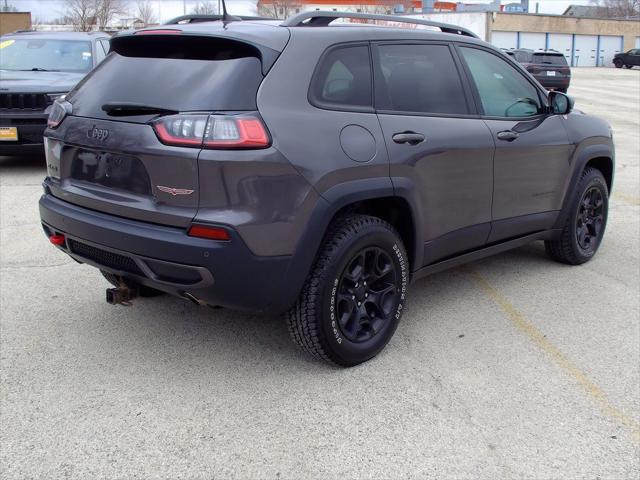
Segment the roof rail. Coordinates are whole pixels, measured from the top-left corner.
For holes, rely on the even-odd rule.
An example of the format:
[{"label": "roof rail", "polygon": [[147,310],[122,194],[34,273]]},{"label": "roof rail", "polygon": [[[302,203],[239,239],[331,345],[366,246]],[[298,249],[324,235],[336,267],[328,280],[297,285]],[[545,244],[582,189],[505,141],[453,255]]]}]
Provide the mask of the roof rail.
[{"label": "roof rail", "polygon": [[[223,15],[189,14],[191,15],[185,15],[174,18],[164,23],[164,25],[178,24],[185,23],[194,23],[214,21],[223,20]],[[275,20],[272,18],[253,16],[236,16],[241,20]]]},{"label": "roof rail", "polygon": [[373,20],[382,20],[390,22],[395,22],[422,25],[439,28],[442,32],[469,36],[475,38],[479,37],[469,30],[459,26],[427,20],[403,16],[361,13],[343,12],[313,11],[301,13],[285,20],[281,25],[287,27],[297,27],[304,26],[323,27],[327,26],[336,19],[347,18]]}]

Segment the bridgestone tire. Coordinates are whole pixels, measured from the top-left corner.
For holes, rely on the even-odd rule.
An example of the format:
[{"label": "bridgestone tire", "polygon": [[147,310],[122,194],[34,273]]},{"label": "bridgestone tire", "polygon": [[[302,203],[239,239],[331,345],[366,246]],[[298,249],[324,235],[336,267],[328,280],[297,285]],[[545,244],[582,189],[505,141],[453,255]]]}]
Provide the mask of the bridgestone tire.
[{"label": "bridgestone tire", "polygon": [[[579,265],[591,260],[596,253],[601,244],[605,231],[608,212],[608,190],[605,179],[600,171],[594,168],[587,168],[583,172],[573,194],[568,214],[559,240],[545,241],[545,248],[548,254],[553,260],[570,265]],[[588,191],[596,188],[601,194],[603,202],[602,214],[603,218],[597,237],[591,248],[585,249],[580,246],[576,229],[577,222],[583,198]]]},{"label": "bridgestone tire", "polygon": [[[357,365],[374,357],[384,348],[393,335],[402,316],[409,280],[409,264],[404,246],[399,235],[390,224],[376,217],[357,214],[352,214],[337,219],[329,228],[297,302],[286,315],[289,331],[293,341],[306,352],[333,364],[347,367]],[[361,290],[357,292],[362,305],[355,299],[351,305],[344,301],[344,290],[346,282],[352,282],[352,266],[363,258],[363,268],[358,272],[367,272],[367,258],[375,258],[375,265],[379,265],[381,257],[385,263],[380,272],[390,272],[381,276],[388,294],[379,295],[372,290],[371,297],[366,300]],[[342,327],[338,316],[341,309],[354,312],[341,318],[355,319],[349,325],[361,325],[354,328],[359,332],[366,331],[365,340],[358,338],[351,340],[347,331]],[[377,312],[388,312],[377,319],[374,312],[369,313],[378,326],[374,328],[368,324],[368,317],[359,312],[368,308]],[[379,302],[385,309],[375,309],[373,297],[386,299]],[[371,268],[373,272],[369,278],[363,273],[361,278],[375,279],[378,273],[376,266]],[[374,288],[371,284],[382,280],[371,280],[368,288]]]}]

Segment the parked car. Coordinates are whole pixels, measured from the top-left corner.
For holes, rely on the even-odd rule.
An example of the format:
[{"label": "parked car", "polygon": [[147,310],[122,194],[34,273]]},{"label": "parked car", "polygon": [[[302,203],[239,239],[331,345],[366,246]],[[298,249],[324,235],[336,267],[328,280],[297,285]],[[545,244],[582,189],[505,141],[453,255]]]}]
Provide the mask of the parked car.
[{"label": "parked car", "polygon": [[[389,342],[403,314],[410,282],[435,272],[542,239],[551,258],[574,266],[594,258],[603,238],[614,168],[614,147],[608,123],[572,109],[572,100],[562,93],[546,91],[514,61],[463,28],[419,19],[350,13],[306,12],[282,22],[232,21],[156,27],[114,36],[109,57],[65,98],[54,103],[45,135],[48,173],[39,205],[44,233],[55,246],[78,261],[100,269],[114,287],[107,290],[108,303],[129,303],[136,295],[173,294],[200,304],[258,312],[284,313],[294,342],[315,356],[347,367],[373,358]],[[429,25],[442,31],[367,26],[331,27],[333,21],[344,17]]]},{"label": "parked car", "polygon": [[629,69],[635,66],[640,66],[640,49],[632,49],[627,52],[615,54],[613,59],[613,63],[616,68],[620,68],[624,67]]},{"label": "parked car", "polygon": [[511,54],[515,60],[522,64],[538,81],[541,85],[550,90],[555,90],[566,93],[569,87],[571,78],[571,71],[566,59],[563,54],[554,50],[540,50],[536,51],[528,49],[513,49]]},{"label": "parked car", "polygon": [[100,33],[17,32],[0,37],[0,155],[10,155],[43,152],[43,133],[45,129],[48,115],[47,109],[55,99],[67,93],[92,69],[104,58],[108,49],[109,35]]}]

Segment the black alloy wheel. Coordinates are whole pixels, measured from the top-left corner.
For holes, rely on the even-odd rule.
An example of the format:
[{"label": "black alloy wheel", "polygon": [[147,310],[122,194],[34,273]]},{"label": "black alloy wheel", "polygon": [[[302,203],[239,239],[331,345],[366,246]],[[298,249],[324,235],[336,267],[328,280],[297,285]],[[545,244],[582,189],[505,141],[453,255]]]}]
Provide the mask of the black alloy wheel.
[{"label": "black alloy wheel", "polygon": [[398,287],[401,283],[393,261],[389,253],[378,247],[369,247],[360,251],[349,261],[340,278],[337,295],[337,317],[340,329],[345,337],[352,342],[363,342],[371,339],[389,322],[394,313],[400,294]]},{"label": "black alloy wheel", "polygon": [[576,218],[576,239],[580,248],[586,252],[591,253],[594,251],[599,242],[604,223],[604,199],[600,189],[594,186],[587,190],[582,197],[578,210]]}]

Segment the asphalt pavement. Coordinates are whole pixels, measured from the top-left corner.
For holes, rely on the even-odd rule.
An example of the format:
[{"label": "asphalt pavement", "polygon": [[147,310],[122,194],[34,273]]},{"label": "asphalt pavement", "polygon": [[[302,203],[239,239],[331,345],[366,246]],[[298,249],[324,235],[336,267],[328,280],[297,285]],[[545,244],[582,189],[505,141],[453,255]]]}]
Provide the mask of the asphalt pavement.
[{"label": "asphalt pavement", "polygon": [[0,158],[0,474],[2,478],[145,479],[349,478],[574,479],[638,479],[640,465],[640,70],[574,69],[571,89],[578,109],[606,118],[613,126],[617,152],[617,167],[606,237],[594,261],[577,268],[550,262],[541,242],[426,278],[412,286],[406,312],[393,340],[377,358],[354,369],[334,369],[296,350],[281,319],[199,307],[177,298],[137,299],[132,307],[112,307],[103,300],[107,284],[96,269],[77,264],[48,244],[39,223],[37,204],[45,171],[42,158]]}]

